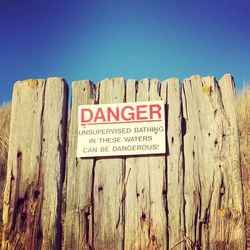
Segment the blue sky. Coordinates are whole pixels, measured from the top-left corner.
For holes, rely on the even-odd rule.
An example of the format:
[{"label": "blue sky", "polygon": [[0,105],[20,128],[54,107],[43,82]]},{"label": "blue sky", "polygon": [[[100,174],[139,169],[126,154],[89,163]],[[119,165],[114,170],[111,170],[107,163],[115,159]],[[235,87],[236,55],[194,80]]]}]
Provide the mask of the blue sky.
[{"label": "blue sky", "polygon": [[70,85],[73,80],[88,79],[97,82],[104,78],[122,76],[127,79],[131,78],[140,79],[146,77],[163,79],[171,77],[185,78],[194,74],[207,75],[215,75],[218,79],[225,73],[232,73],[235,78],[237,88],[241,89],[244,81],[250,81],[250,0],[243,0],[195,0],[132,0],[30,0],[0,0],[0,104],[11,99],[13,85],[15,81],[30,78],[44,78],[52,76],[64,77]]}]

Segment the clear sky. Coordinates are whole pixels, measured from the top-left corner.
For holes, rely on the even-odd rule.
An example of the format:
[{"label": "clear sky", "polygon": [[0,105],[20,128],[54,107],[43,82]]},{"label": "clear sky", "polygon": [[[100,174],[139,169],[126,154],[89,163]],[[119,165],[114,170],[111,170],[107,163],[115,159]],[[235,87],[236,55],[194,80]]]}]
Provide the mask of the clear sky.
[{"label": "clear sky", "polygon": [[0,104],[11,99],[13,85],[15,81],[30,78],[45,78],[51,76],[64,77],[70,85],[73,80],[88,79],[97,82],[104,78],[121,76],[127,79],[131,78],[140,79],[146,77],[163,79],[173,77],[185,78],[194,74],[207,75],[215,75],[218,79],[225,73],[232,73],[235,77],[237,89],[241,88],[244,81],[250,81],[250,0],[101,0],[0,0]]}]

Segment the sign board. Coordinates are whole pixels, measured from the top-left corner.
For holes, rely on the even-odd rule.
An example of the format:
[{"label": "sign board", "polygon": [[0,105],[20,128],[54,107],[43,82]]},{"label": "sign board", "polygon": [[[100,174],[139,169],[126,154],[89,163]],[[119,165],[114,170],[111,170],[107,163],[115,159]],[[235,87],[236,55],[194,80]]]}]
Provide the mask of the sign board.
[{"label": "sign board", "polygon": [[78,138],[77,157],[89,157],[112,156],[133,155],[156,154],[164,154],[166,151],[165,115],[164,101],[153,101],[151,102],[140,102],[113,104],[91,105],[80,105],[78,111]]}]

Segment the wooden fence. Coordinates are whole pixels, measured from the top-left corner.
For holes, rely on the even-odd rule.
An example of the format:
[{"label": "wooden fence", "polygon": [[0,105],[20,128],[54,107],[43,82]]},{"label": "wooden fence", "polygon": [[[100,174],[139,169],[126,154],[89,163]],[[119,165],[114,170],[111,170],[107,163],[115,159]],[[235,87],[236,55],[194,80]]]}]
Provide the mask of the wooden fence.
[{"label": "wooden fence", "polygon": [[[245,249],[245,227],[241,173],[239,157],[239,143],[235,109],[234,82],[231,75],[225,75],[218,83],[214,77],[204,77],[194,76],[184,80],[182,84],[175,78],[165,80],[161,83],[156,79],[130,80],[126,81],[122,78],[106,79],[97,84],[87,81],[72,82],[72,106],[69,118],[67,109],[68,99],[68,88],[64,80],[59,78],[50,78],[46,80],[26,80],[15,84],[12,103],[12,113],[7,180],[4,199],[3,221],[4,225],[2,249],[225,249],[236,250]],[[155,155],[83,159],[76,156],[78,126],[77,115],[78,105],[149,101],[162,100],[166,103],[166,123],[167,153],[163,155]]]}]

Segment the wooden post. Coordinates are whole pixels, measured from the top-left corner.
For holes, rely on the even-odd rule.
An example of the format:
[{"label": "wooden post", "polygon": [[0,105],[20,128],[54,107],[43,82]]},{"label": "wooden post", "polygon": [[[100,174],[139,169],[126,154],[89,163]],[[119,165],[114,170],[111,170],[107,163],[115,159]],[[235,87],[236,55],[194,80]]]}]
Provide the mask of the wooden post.
[{"label": "wooden post", "polygon": [[4,198],[3,222],[4,226],[2,246],[2,249],[59,249],[61,242],[61,233],[60,218],[62,185],[64,176],[65,156],[65,148],[68,93],[67,85],[63,79],[55,78],[50,78],[46,80],[28,80],[16,83],[14,89],[12,103],[12,113],[6,188]]},{"label": "wooden post", "polygon": [[241,173],[240,158],[239,139],[238,128],[236,114],[236,107],[235,84],[232,75],[226,73],[219,81],[219,85],[221,92],[221,96],[224,109],[226,114],[228,129],[228,135],[225,140],[225,147],[223,147],[224,152],[226,156],[225,163],[225,174],[229,180],[228,184],[229,187],[228,200],[226,201],[230,210],[230,220],[226,222],[227,228],[224,233],[230,233],[230,241],[235,243],[236,247],[242,247],[242,250],[245,246],[246,238],[245,222],[243,202],[243,197],[242,178]]},{"label": "wooden post", "polygon": [[[180,84],[179,80],[175,78],[171,78],[166,80],[162,82],[161,89],[161,95],[166,104],[166,120],[167,142],[166,164],[167,180],[167,189],[162,192],[167,197],[167,211],[168,245],[170,249],[177,243],[182,240],[185,234],[184,229],[184,202],[183,198],[184,194],[184,176],[183,153],[182,137],[185,132],[185,126],[182,126],[182,112],[181,97]],[[181,244],[174,248],[176,249],[184,249],[184,244]]]},{"label": "wooden post", "polygon": [[198,76],[194,76],[184,80],[182,93],[183,109],[183,115],[185,119],[186,127],[186,131],[184,135],[184,161],[185,170],[184,187],[186,236],[190,237],[196,247],[206,249],[245,249],[245,231],[244,221],[240,170],[238,146],[239,142],[237,135],[236,123],[234,118],[235,106],[232,91],[232,87],[228,77],[223,78],[219,87],[214,77],[208,77],[202,78]]},{"label": "wooden post", "polygon": [[82,159],[76,157],[77,147],[78,125],[78,106],[86,104],[86,105],[95,103],[95,85],[88,81],[77,81],[72,83],[72,108],[71,112],[68,139],[67,162],[65,183],[66,195],[66,212],[64,224],[64,240],[63,249],[88,249],[92,244],[92,215],[93,211],[92,204],[93,204],[92,199],[93,173],[94,159]]}]

